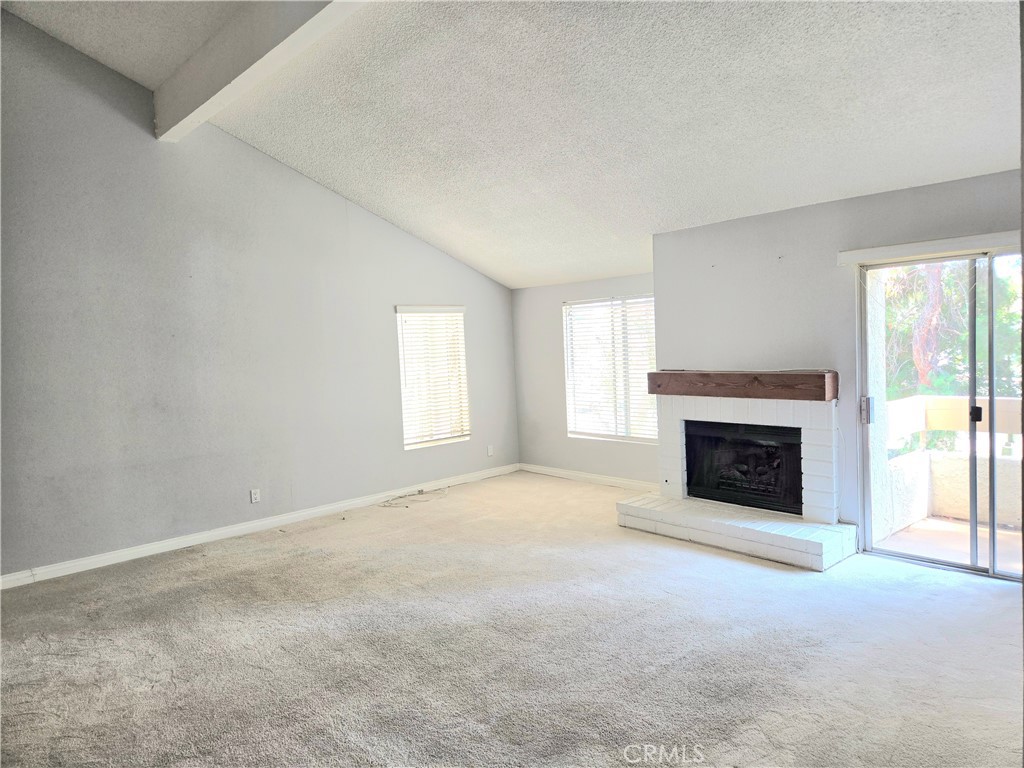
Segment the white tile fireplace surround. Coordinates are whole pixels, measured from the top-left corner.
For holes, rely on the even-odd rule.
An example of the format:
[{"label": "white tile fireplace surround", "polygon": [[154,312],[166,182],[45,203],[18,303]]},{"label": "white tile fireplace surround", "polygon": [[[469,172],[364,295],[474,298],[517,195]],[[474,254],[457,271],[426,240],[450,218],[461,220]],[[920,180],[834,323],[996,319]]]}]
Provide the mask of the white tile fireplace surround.
[{"label": "white tile fireplace surround", "polygon": [[[757,399],[679,395],[658,395],[660,495],[651,493],[618,503],[619,525],[714,546],[821,572],[856,552],[856,526],[838,523],[839,490],[836,400],[820,401]],[[684,422],[689,420],[797,428],[801,429],[802,515],[776,512],[686,496],[685,439]]]}]

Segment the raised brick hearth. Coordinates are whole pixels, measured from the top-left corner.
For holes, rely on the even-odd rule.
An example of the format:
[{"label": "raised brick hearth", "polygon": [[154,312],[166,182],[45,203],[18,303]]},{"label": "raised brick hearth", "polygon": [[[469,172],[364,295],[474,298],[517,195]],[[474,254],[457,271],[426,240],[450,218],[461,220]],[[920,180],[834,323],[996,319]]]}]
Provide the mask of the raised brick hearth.
[{"label": "raised brick hearth", "polygon": [[[681,395],[658,395],[660,494],[650,494],[619,502],[619,525],[728,549],[813,570],[823,570],[856,552],[856,527],[837,523],[840,486],[835,400],[817,401],[754,399]],[[802,515],[796,515],[686,497],[685,440],[683,422],[687,420],[772,426],[798,427],[801,431],[802,480]]]}]

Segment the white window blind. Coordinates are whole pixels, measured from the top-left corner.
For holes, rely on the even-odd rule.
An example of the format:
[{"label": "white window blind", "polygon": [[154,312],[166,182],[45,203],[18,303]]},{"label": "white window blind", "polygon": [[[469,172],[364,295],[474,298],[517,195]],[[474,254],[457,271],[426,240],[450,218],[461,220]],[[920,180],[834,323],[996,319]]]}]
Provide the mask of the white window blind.
[{"label": "white window blind", "polygon": [[647,295],[565,304],[563,309],[568,429],[570,435],[626,438],[638,440],[657,440],[657,414],[655,397],[647,393],[647,372],[655,370],[654,296]]},{"label": "white window blind", "polygon": [[417,448],[439,443],[468,439],[470,435],[468,385],[465,355],[464,314],[463,307],[397,306],[397,315],[400,359],[404,444],[406,449]]}]

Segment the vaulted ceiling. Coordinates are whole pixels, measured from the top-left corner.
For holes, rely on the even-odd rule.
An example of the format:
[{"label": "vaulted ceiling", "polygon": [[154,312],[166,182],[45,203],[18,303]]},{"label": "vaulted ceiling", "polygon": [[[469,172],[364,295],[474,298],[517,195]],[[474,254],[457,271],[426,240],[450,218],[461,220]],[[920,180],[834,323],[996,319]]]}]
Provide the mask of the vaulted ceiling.
[{"label": "vaulted ceiling", "polygon": [[[510,287],[520,287],[644,272],[651,268],[650,236],[655,233],[820,202],[1017,168],[1020,149],[1020,61],[1017,12],[1015,3],[746,3],[367,3],[212,117],[213,124]],[[153,90],[244,3],[17,3],[3,7]],[[118,13],[87,6],[122,6]]]},{"label": "vaulted ceiling", "polygon": [[232,2],[94,2],[76,0],[51,2],[34,0],[4,0],[2,7],[94,59],[154,91],[163,82],[231,17],[244,4]]}]

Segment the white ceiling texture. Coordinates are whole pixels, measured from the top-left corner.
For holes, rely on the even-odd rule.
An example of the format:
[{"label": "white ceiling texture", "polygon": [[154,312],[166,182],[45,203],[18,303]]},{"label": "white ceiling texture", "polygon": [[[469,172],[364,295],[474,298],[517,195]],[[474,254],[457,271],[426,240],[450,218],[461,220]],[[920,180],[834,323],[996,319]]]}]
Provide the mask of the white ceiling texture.
[{"label": "white ceiling texture", "polygon": [[243,3],[227,2],[93,2],[77,0],[52,2],[35,0],[3,1],[2,7],[42,30],[153,91],[239,9]]},{"label": "white ceiling texture", "polygon": [[[980,2],[442,3],[369,3],[212,119],[218,127],[512,288],[646,272],[652,268],[650,235],[656,233],[820,202],[1018,168],[1020,147],[1020,60],[1017,4]],[[3,7],[153,90],[231,15],[232,3],[11,3]]]}]

